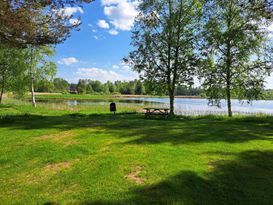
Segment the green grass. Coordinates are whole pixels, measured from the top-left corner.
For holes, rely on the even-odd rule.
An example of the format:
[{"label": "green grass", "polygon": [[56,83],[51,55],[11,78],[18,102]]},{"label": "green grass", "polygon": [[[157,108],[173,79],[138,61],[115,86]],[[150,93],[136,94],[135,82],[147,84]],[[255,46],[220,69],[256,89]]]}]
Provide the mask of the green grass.
[{"label": "green grass", "polygon": [[162,119],[145,119],[142,114],[133,114],[139,107],[130,106],[121,108],[120,112],[115,116],[108,113],[108,106],[79,107],[75,108],[60,105],[40,104],[35,110],[28,104],[15,101],[8,101],[13,103],[0,106],[0,204],[113,204],[183,204],[187,205],[196,204],[220,205],[225,204],[272,204],[273,198],[273,118],[264,116],[250,117],[242,117],[238,116],[232,119],[220,116],[188,117],[178,117],[166,120]]}]

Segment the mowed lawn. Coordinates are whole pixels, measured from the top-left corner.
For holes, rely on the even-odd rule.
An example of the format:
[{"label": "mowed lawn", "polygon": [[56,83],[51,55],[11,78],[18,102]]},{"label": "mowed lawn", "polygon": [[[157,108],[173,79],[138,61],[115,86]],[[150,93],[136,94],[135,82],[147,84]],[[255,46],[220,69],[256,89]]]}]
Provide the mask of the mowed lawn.
[{"label": "mowed lawn", "polygon": [[[145,119],[143,114],[132,114],[122,112],[114,116],[108,113],[108,107],[98,107],[83,109],[65,109],[40,105],[35,110],[27,105],[1,105],[0,113],[0,204],[110,204],[133,204],[137,205],[146,204],[206,204],[210,205],[233,204],[255,204],[260,205],[273,203],[273,117],[236,117],[232,119],[211,116],[195,118],[181,117],[166,120],[160,119]],[[121,111],[132,111],[133,109],[125,108]]]}]

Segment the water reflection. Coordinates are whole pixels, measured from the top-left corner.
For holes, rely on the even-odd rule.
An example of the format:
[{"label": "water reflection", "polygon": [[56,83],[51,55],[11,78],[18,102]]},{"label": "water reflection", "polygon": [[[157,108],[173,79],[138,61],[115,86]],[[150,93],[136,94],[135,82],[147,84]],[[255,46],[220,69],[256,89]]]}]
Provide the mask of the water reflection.
[{"label": "water reflection", "polygon": [[71,100],[53,99],[45,99],[35,100],[38,102],[48,103],[65,104],[72,106],[83,105],[95,105],[93,104],[100,105],[107,105],[112,102],[126,104],[136,104],[140,105],[157,104],[162,104],[161,102],[145,100],[141,99],[131,98],[133,99],[129,98],[128,99],[124,98],[125,99],[83,99]]},{"label": "water reflection", "polygon": [[[208,105],[208,100],[204,99],[182,98],[176,98],[174,103],[175,111],[176,114],[185,115],[192,115],[223,114],[227,114],[227,109],[226,102],[225,100],[221,100],[221,107],[211,106]],[[249,103],[245,100],[241,101],[237,100],[232,100],[232,109],[235,115],[236,114],[245,114],[243,115],[257,114],[261,113],[273,115],[273,101],[271,100],[263,100],[253,101]],[[169,106],[169,99],[167,98],[137,98],[140,100],[146,100],[152,102],[154,101],[162,103],[161,107],[162,106]]]},{"label": "water reflection", "polygon": [[[122,99],[100,99],[78,100],[56,100],[54,99],[40,100],[40,102],[50,103],[65,104],[69,106],[76,106],[81,105],[85,106],[98,105],[106,105],[108,106],[110,102],[114,102],[120,105],[120,106],[125,105],[132,104],[141,106],[160,107],[169,107],[169,98],[124,98]],[[221,107],[209,106],[207,100],[205,99],[180,98],[176,98],[174,108],[175,106],[175,113],[181,115],[194,115],[217,114],[226,114],[226,101],[224,100],[221,101]],[[232,100],[232,107],[234,114],[253,114],[262,113],[269,114],[273,115],[273,100],[264,100],[254,101],[250,104],[246,101],[242,101],[242,105],[238,100]]]}]

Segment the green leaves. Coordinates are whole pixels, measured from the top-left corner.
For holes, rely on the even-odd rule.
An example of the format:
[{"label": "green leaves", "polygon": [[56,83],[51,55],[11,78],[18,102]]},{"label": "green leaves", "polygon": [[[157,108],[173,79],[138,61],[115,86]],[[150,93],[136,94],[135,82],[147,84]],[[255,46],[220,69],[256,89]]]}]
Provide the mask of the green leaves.
[{"label": "green leaves", "polygon": [[29,89],[33,77],[37,84],[39,81],[48,82],[52,81],[54,76],[56,75],[57,69],[55,63],[50,61],[49,57],[54,54],[54,49],[50,47],[39,47],[41,48],[18,49],[0,49],[0,86],[3,90],[3,92],[7,91],[11,91],[15,93],[19,97],[24,95]]},{"label": "green leaves", "polygon": [[[141,74],[142,78],[147,80],[151,84],[157,84],[156,87],[167,88],[169,96],[173,98],[176,84],[192,85],[193,75],[195,71],[197,58],[196,57],[195,47],[197,43],[198,24],[200,23],[201,12],[202,8],[202,2],[197,0],[164,0],[162,1],[145,1],[141,3],[139,7],[140,13],[138,17],[133,30],[132,43],[131,43],[135,50],[131,52],[125,61],[133,66],[133,69]],[[173,112],[172,104],[171,106],[171,112]]]},{"label": "green leaves", "polygon": [[16,49],[0,49],[0,86],[2,95],[5,91],[9,91],[18,90],[18,93],[25,89],[25,87],[23,83],[21,83],[25,80],[26,74],[26,70],[27,64],[25,60],[26,55],[24,51]]},{"label": "green leaves", "polygon": [[[203,85],[207,91],[207,95],[213,104],[219,105],[219,99],[224,98],[230,101],[231,97],[236,97],[240,99],[246,99],[251,100],[259,98],[264,87],[264,78],[266,73],[265,64],[259,61],[257,57],[261,53],[262,45],[266,38],[265,26],[267,21],[263,15],[260,15],[260,9],[253,10],[253,6],[257,8],[262,5],[260,1],[251,2],[252,7],[249,7],[250,1],[242,1],[248,6],[241,6],[242,2],[237,0],[231,0],[227,1],[221,0],[210,0],[205,5],[205,12],[203,16],[205,24],[203,32],[203,45],[202,49],[206,55],[202,56],[206,59],[206,66],[203,66],[202,76],[204,80]],[[230,113],[231,117],[231,108],[228,104]]]},{"label": "green leaves", "polygon": [[9,47],[25,48],[29,45],[36,46],[59,43],[64,41],[69,36],[72,29],[77,28],[80,24],[70,24],[69,20],[73,17],[64,15],[61,11],[67,6],[78,6],[83,2],[90,3],[92,0],[45,0],[41,1],[33,0],[0,0],[0,46]]}]

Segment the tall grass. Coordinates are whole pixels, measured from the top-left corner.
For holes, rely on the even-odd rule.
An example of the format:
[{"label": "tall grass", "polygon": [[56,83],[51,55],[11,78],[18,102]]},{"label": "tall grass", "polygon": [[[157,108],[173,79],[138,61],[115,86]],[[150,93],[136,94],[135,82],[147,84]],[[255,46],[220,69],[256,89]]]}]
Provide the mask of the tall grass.
[{"label": "tall grass", "polygon": [[[36,108],[32,107],[31,103],[27,101],[19,100],[11,98],[6,98],[3,105],[0,106],[0,115],[17,114],[39,113],[40,114],[48,115],[72,113],[98,114],[103,114],[110,113],[109,105],[108,103],[102,104],[95,104],[89,105],[79,104],[75,106],[71,105],[67,103],[58,103],[42,102],[38,102]],[[121,104],[117,104],[117,113],[132,113],[139,112],[143,109],[140,105],[134,104],[124,104],[124,102],[121,106]]]}]

